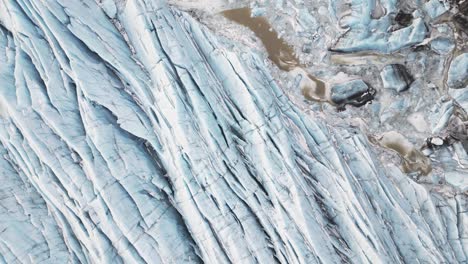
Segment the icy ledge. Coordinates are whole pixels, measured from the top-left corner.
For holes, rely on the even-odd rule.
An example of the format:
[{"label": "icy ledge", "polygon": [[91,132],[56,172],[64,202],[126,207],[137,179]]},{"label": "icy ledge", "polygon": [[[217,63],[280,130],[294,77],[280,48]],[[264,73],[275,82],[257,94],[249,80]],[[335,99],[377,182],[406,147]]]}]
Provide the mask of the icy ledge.
[{"label": "icy ledge", "polygon": [[305,114],[295,107],[275,83],[259,58],[249,52],[240,57],[225,48],[213,35],[188,16],[157,1],[131,0],[117,5],[108,0],[101,5],[91,0],[74,1],[64,0],[50,1],[2,0],[0,7],[0,155],[0,263],[200,263],[465,263],[468,251],[467,208],[465,193],[444,194],[444,190],[430,192],[411,180],[396,167],[384,167],[376,158],[366,136],[355,130],[329,127],[324,121]]}]

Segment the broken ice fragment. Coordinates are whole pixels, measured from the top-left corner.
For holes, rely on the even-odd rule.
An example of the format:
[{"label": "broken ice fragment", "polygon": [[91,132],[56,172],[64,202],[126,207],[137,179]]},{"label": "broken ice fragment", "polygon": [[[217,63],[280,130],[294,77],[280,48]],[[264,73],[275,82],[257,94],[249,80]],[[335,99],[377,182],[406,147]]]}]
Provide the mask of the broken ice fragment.
[{"label": "broken ice fragment", "polygon": [[[455,111],[454,115],[452,117],[449,122],[447,127],[447,131],[451,139],[456,141],[460,141],[464,147],[467,152],[468,152],[468,119],[466,119],[466,116],[462,116],[459,112]],[[461,110],[459,109],[455,109],[459,111]]]},{"label": "broken ice fragment", "polygon": [[342,107],[348,104],[355,106],[361,106],[370,101],[374,98],[375,92],[374,88],[369,88],[365,82],[360,79],[356,79],[342,83],[333,84],[331,87],[331,101],[336,104],[342,106]]},{"label": "broken ice fragment", "polygon": [[449,7],[448,3],[443,3],[442,1],[436,0],[431,0],[425,3],[423,8],[432,19],[437,17],[448,11]]},{"label": "broken ice fragment", "polygon": [[407,90],[413,81],[413,79],[404,66],[400,64],[392,64],[384,67],[380,75],[382,79],[384,88],[389,89],[393,89],[397,91],[397,92],[401,92]]},{"label": "broken ice fragment", "polygon": [[421,112],[417,112],[409,115],[407,119],[410,124],[413,125],[418,132],[425,132],[428,128],[428,124],[426,123],[426,119],[423,113]]},{"label": "broken ice fragment", "polygon": [[466,174],[458,171],[451,171],[445,173],[445,179],[447,182],[448,183],[459,188],[462,192],[466,191],[468,187],[468,178]]},{"label": "broken ice fragment", "polygon": [[389,54],[399,50],[403,48],[413,46],[422,42],[426,38],[427,30],[423,18],[417,18],[412,21],[411,25],[394,31],[389,31],[390,27],[385,23],[374,25],[377,27],[381,26],[382,34],[371,34],[370,29],[367,35],[362,32],[363,25],[368,28],[368,24],[360,24],[361,28],[356,25],[356,30],[351,30],[344,34],[330,50],[338,52],[348,52],[371,51],[380,53]]},{"label": "broken ice fragment", "polygon": [[430,143],[433,145],[438,146],[442,146],[444,144],[444,140],[442,138],[438,137],[433,137],[435,138],[431,138]]},{"label": "broken ice fragment", "polygon": [[455,58],[452,62],[448,73],[448,79],[447,83],[450,88],[452,88],[457,89],[466,87],[468,84],[468,53],[463,53]]},{"label": "broken ice fragment", "polygon": [[451,52],[455,46],[455,44],[452,39],[447,38],[439,37],[433,40],[432,40],[430,44],[432,49],[433,50],[438,53],[443,55],[447,54]]}]

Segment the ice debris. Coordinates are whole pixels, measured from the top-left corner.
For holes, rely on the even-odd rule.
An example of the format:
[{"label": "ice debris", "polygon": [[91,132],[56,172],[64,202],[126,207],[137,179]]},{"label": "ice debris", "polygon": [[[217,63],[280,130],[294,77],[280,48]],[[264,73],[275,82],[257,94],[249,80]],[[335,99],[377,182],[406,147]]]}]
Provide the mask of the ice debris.
[{"label": "ice debris", "polygon": [[410,86],[413,81],[412,76],[408,72],[405,66],[400,64],[393,64],[389,65],[386,65],[383,69],[380,75],[383,83],[383,87],[387,89],[393,89],[397,91],[397,92],[401,92],[407,90]]},{"label": "ice debris", "polygon": [[[390,163],[379,159],[364,132],[330,126],[327,120],[307,113],[292,102],[273,78],[263,60],[254,52],[245,48],[241,57],[231,46],[188,14],[157,0],[106,1],[82,0],[78,1],[4,0],[0,6],[0,183],[0,263],[373,263],[464,263],[467,258],[467,211],[466,195],[426,189]],[[349,50],[374,48],[388,52],[420,41],[425,31],[421,20],[416,19],[401,33],[365,34],[344,48]],[[410,151],[404,157],[419,164],[417,152]],[[361,5],[370,7],[375,1],[351,1]],[[392,12],[387,1],[380,1],[388,14]],[[372,14],[366,7],[363,14]]]},{"label": "ice debris", "polygon": [[450,88],[464,88],[468,86],[468,53],[463,53],[454,58],[450,66],[450,68],[448,74],[448,78],[447,82]]}]

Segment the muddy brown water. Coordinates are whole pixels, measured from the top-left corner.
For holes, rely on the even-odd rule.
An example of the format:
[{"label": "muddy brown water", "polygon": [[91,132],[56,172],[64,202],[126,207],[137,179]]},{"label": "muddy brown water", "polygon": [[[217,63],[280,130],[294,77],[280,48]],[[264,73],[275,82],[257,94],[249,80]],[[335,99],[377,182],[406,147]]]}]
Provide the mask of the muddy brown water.
[{"label": "muddy brown water", "polygon": [[[253,17],[249,7],[227,10],[222,12],[223,16],[241,25],[248,27],[260,39],[268,53],[269,59],[275,63],[281,70],[289,72],[291,71],[303,75],[305,79],[302,86],[302,93],[306,99],[321,102],[327,101],[333,104],[329,99],[329,91],[326,83],[306,72],[296,56],[292,47],[285,41],[278,36],[277,32],[272,29],[268,21],[265,17]],[[405,172],[419,171],[426,176],[431,170],[430,161],[410,144],[402,135],[392,135],[383,142],[378,142],[382,145],[397,152],[403,159],[402,167]],[[335,59],[339,62],[346,63],[352,62],[356,59],[361,63],[368,63],[368,60],[379,61],[381,57],[371,54],[368,58],[362,59],[361,56],[343,56],[337,55]]]},{"label": "muddy brown water", "polygon": [[254,32],[257,37],[261,40],[267,51],[270,59],[281,69],[285,71],[289,71],[299,65],[299,61],[295,55],[292,47],[285,41],[278,36],[277,32],[272,29],[268,21],[265,17],[251,17],[251,8],[246,7],[242,8],[228,10],[221,12],[225,17],[239,24],[247,27]]},{"label": "muddy brown water", "polygon": [[299,60],[296,56],[292,47],[278,35],[276,31],[272,29],[271,25],[265,17],[252,17],[251,9],[247,7],[228,10],[222,12],[223,16],[241,25],[248,27],[261,41],[267,51],[269,59],[274,62],[277,67],[284,71],[290,72],[299,69],[303,70],[305,74],[301,75],[306,79],[303,86],[302,84],[302,93],[306,99],[320,102],[329,101],[327,97],[327,86],[324,82],[308,73],[304,70],[304,66],[300,64]]},{"label": "muddy brown water", "polygon": [[428,175],[432,171],[432,167],[430,159],[425,156],[422,152],[415,148],[415,146],[404,136],[397,132],[392,131],[383,133],[380,138],[369,137],[370,141],[373,143],[392,150],[398,153],[402,160],[402,168],[405,173],[415,172],[419,172],[423,175]]},{"label": "muddy brown water", "polygon": [[312,101],[325,102],[327,102],[331,104],[335,104],[329,99],[329,95],[327,87],[325,83],[310,74],[306,74],[306,78],[308,78],[311,82],[312,80],[313,86],[309,83],[302,85],[302,93],[305,98]]}]

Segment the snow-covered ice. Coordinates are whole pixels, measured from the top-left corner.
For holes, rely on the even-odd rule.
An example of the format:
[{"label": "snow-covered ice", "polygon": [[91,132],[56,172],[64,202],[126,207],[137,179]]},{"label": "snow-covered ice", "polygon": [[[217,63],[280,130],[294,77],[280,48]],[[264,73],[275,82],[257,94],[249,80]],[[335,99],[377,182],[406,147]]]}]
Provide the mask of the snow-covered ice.
[{"label": "snow-covered ice", "polygon": [[[350,70],[349,66],[325,65],[330,52],[377,52],[364,65],[396,64],[400,58],[393,53],[425,43],[432,17],[413,11],[414,19],[406,26],[390,31],[393,16],[398,9],[395,1],[351,0],[349,6],[340,6],[340,1],[321,1],[316,15],[307,14],[307,1],[255,1],[254,15],[268,17],[272,27],[294,25],[301,28],[297,31],[276,31],[287,41],[310,37],[310,55],[296,54],[299,60],[318,58],[315,65],[299,71],[283,72],[268,60],[254,35],[213,11],[217,9],[246,7],[251,1],[208,1],[174,0],[171,5],[161,0],[1,0],[0,9],[0,263],[466,263],[468,248],[467,161],[464,136],[468,98],[466,88],[466,53],[451,59],[451,51],[441,52],[451,68],[437,79],[447,79],[450,89],[437,106],[419,100],[427,94],[442,97],[419,75],[408,91],[398,95],[381,93],[380,65],[367,74]],[[291,91],[287,79],[314,71],[323,80],[332,80],[341,69],[359,77],[330,89],[331,96],[341,102],[370,91],[378,92],[375,102],[339,112],[328,104],[306,101],[299,90]],[[429,116],[427,127],[413,136],[406,133],[388,133],[395,122],[412,131],[425,115]],[[429,129],[448,142],[428,147],[430,155],[419,149],[418,140],[430,135]],[[424,61],[432,59],[414,50],[406,59],[415,65],[437,65]],[[326,18],[328,25],[349,27],[349,34],[339,35],[340,29],[327,29],[322,25]],[[290,14],[272,19],[273,10],[282,9]],[[407,123],[407,110],[421,113]],[[192,9],[204,4],[207,14]],[[220,32],[218,25],[226,25],[226,32]],[[445,50],[443,46],[433,43],[437,50]],[[462,46],[457,42],[453,49],[459,51]],[[323,45],[333,39],[336,45]],[[439,7],[429,13],[440,14]]]}]

